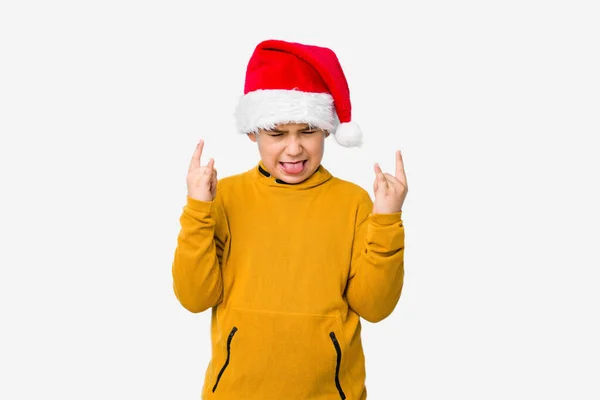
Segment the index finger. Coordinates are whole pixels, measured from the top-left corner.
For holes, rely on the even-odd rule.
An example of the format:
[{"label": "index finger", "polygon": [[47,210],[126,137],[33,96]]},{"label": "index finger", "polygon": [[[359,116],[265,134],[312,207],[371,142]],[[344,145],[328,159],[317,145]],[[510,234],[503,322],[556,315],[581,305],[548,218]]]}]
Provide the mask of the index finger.
[{"label": "index finger", "polygon": [[406,179],[402,155],[399,149],[396,152],[396,171],[395,175],[398,180],[400,180],[405,181]]},{"label": "index finger", "polygon": [[189,169],[198,168],[201,166],[201,157],[204,145],[204,140],[200,140],[194,152],[191,160],[190,163]]}]

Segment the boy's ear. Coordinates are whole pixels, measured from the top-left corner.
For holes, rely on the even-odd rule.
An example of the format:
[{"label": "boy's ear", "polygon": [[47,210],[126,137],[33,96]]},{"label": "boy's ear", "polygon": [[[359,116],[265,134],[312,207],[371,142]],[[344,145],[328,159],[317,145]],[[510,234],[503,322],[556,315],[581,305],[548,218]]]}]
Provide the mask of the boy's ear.
[{"label": "boy's ear", "polygon": [[254,133],[248,133],[247,135],[252,142],[256,142],[257,141],[256,134]]}]

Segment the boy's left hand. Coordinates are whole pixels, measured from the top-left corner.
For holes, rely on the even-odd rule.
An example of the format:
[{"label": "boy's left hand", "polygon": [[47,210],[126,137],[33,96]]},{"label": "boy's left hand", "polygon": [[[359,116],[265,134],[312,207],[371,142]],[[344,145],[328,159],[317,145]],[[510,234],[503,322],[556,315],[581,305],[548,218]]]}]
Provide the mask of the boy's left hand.
[{"label": "boy's left hand", "polygon": [[375,199],[373,209],[373,214],[388,214],[400,212],[408,191],[407,181],[401,153],[398,149],[396,152],[396,167],[395,176],[388,173],[383,173],[377,162],[374,167],[376,178],[374,182],[374,189]]}]

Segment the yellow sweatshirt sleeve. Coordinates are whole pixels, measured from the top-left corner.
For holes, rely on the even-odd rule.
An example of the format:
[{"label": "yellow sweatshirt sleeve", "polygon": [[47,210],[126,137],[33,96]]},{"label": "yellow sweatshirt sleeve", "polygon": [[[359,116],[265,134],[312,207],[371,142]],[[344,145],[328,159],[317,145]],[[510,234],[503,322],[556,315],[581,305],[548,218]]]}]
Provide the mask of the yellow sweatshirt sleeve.
[{"label": "yellow sweatshirt sleeve", "polygon": [[214,306],[222,301],[223,285],[221,270],[222,257],[228,241],[228,231],[222,206],[218,194],[216,199],[211,202],[198,201],[188,196],[180,220],[181,228],[178,236],[172,268],[173,286],[175,294],[181,305],[191,312],[198,313]]},{"label": "yellow sweatshirt sleeve", "polygon": [[399,300],[403,286],[404,274],[404,228],[402,220],[402,212],[390,214],[371,214],[372,208],[372,202],[370,198],[359,206],[350,273],[346,294],[349,305],[354,310],[363,318],[370,322],[379,322],[391,314]]}]

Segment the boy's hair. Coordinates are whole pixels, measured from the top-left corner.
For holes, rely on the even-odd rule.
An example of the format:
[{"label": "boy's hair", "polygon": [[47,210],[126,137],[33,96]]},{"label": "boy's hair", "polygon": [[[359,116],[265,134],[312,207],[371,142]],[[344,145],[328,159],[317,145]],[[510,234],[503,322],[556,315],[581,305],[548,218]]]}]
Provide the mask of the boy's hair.
[{"label": "boy's hair", "polygon": [[333,134],[337,142],[346,147],[360,147],[362,143],[362,133],[358,125],[351,121],[351,106],[349,88],[343,71],[335,53],[328,48],[276,40],[267,40],[258,44],[251,57],[247,67],[244,92],[236,108],[235,117],[239,131],[243,133],[256,133],[261,129],[273,129],[277,124],[294,123],[307,123],[312,127],[325,130]]}]

